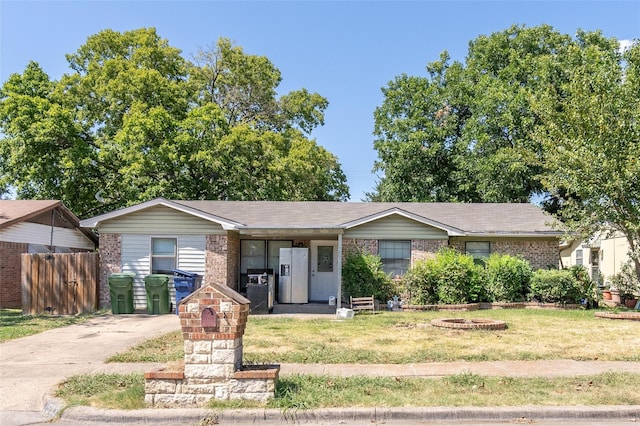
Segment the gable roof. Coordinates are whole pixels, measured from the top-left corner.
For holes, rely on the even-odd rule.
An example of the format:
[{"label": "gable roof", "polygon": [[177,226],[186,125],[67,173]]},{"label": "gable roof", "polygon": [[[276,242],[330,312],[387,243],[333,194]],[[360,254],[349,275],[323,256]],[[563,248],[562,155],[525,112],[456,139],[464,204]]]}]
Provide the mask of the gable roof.
[{"label": "gable roof", "polygon": [[0,200],[0,230],[8,228],[13,225],[23,222],[27,222],[47,212],[56,211],[65,222],[84,234],[90,240],[95,244],[99,241],[97,237],[93,232],[82,227],[78,217],[72,212],[59,200]]},{"label": "gable roof", "polygon": [[0,229],[5,228],[19,222],[24,221],[39,215],[63,204],[57,200],[0,200]]},{"label": "gable roof", "polygon": [[451,236],[555,236],[563,234],[551,227],[552,218],[546,215],[539,207],[525,203],[404,203],[293,201],[200,201],[168,200],[160,198],[154,200],[82,221],[80,225],[88,227],[97,227],[103,222],[130,213],[154,206],[161,205],[219,223],[226,229],[329,229],[344,230],[391,215],[400,215],[419,222],[445,231]]},{"label": "gable roof", "polygon": [[89,228],[96,228],[103,222],[129,214],[142,211],[152,207],[163,206],[192,215],[213,222],[220,224],[224,230],[241,228],[242,224],[210,212],[206,212],[190,207],[187,203],[169,200],[162,198],[152,200],[101,215],[81,221],[81,226]]}]

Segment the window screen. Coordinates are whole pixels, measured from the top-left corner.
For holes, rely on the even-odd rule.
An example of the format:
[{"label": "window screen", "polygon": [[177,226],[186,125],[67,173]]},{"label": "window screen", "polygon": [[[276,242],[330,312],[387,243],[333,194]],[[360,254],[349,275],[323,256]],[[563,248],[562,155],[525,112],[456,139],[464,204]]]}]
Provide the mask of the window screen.
[{"label": "window screen", "polygon": [[379,254],[381,259],[384,272],[393,276],[401,276],[405,274],[410,267],[411,251],[411,242],[403,240],[381,240],[379,243]]},{"label": "window screen", "polygon": [[472,256],[475,262],[479,264],[484,264],[484,259],[489,257],[491,253],[490,246],[490,242],[466,242],[466,253]]},{"label": "window screen", "polygon": [[177,238],[152,238],[151,243],[151,273],[156,274],[173,274],[172,270],[176,268],[177,250]]}]

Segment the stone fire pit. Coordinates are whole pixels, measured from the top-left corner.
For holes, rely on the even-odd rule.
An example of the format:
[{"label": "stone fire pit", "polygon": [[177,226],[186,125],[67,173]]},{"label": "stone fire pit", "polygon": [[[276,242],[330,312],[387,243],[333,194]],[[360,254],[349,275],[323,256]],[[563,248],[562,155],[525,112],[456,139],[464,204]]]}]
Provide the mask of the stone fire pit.
[{"label": "stone fire pit", "polygon": [[435,319],[431,321],[432,326],[456,329],[469,329],[492,330],[502,330],[507,328],[506,322],[499,320],[475,318],[477,319],[448,318],[446,319]]}]

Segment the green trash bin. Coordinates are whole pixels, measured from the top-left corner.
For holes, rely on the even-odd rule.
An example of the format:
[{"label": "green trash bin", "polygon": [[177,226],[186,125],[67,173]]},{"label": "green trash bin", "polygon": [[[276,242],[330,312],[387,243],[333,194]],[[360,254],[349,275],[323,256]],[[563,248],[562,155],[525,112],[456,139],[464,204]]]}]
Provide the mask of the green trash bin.
[{"label": "green trash bin", "polygon": [[110,292],[111,309],[113,314],[130,314],[134,313],[133,288],[133,281],[136,274],[130,273],[118,273],[112,274],[108,277]]},{"label": "green trash bin", "polygon": [[168,284],[170,277],[164,274],[152,274],[145,277],[145,285],[147,296],[147,313],[155,315],[160,314],[168,314],[170,311],[170,297],[169,295]]}]

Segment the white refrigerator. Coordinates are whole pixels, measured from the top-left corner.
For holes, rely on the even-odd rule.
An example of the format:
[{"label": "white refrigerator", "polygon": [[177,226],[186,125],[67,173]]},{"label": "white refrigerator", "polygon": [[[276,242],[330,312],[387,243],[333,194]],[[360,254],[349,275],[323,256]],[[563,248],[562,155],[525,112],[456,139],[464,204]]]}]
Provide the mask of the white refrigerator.
[{"label": "white refrigerator", "polygon": [[279,295],[278,299],[279,303],[308,303],[309,269],[309,248],[280,248],[279,273],[279,281],[278,285]]}]

